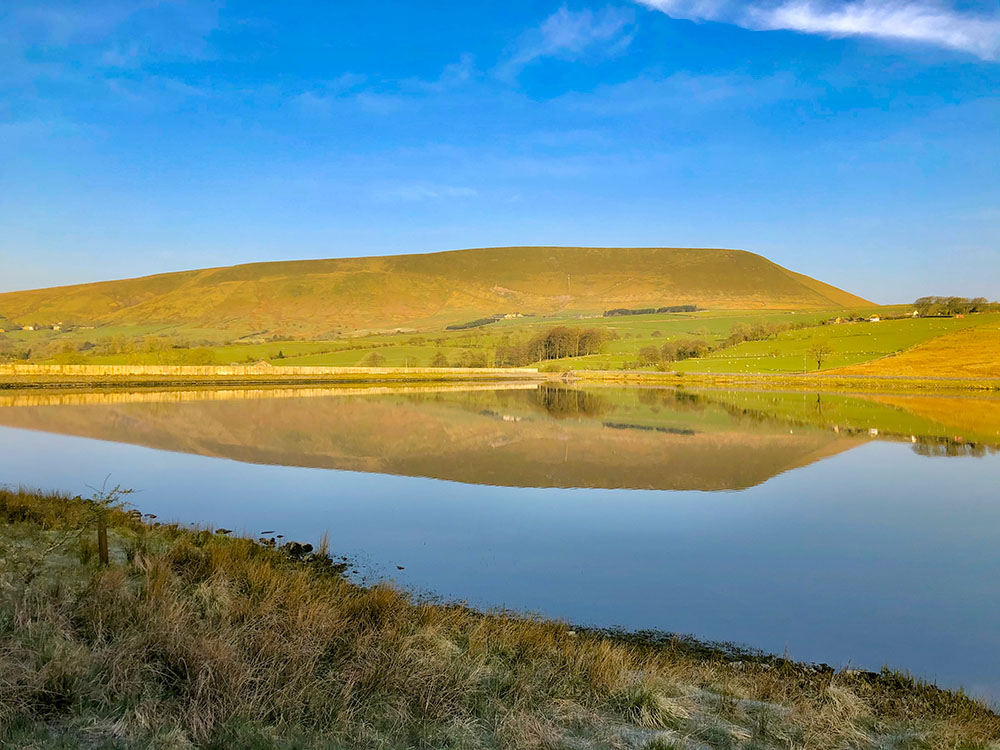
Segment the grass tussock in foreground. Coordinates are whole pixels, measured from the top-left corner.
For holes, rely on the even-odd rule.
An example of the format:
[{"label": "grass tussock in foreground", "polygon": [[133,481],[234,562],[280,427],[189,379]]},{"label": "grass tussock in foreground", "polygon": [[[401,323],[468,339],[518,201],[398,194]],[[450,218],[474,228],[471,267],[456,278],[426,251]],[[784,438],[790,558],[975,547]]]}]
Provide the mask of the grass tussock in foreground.
[{"label": "grass tussock in foreground", "polygon": [[[566,625],[419,602],[388,586],[364,588],[349,582],[325,554],[295,555],[246,540],[170,526],[154,526],[107,503],[0,489],[0,743],[3,747],[298,748],[756,748],[987,748],[1000,746],[1000,718],[975,701],[892,673],[840,673],[772,658],[741,657],[679,641],[574,633]],[[99,565],[93,523],[100,512],[108,517],[111,565]]]}]

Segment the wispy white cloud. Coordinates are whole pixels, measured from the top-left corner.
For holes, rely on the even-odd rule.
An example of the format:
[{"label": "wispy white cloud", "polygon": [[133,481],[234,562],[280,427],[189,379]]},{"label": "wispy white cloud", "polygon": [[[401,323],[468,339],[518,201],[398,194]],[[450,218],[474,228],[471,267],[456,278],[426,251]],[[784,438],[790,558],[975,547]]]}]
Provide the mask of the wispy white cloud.
[{"label": "wispy white cloud", "polygon": [[464,186],[447,185],[418,182],[397,183],[377,187],[373,192],[375,198],[383,200],[398,200],[410,202],[417,201],[435,201],[451,199],[464,199],[476,197],[479,193],[476,189]]},{"label": "wispy white cloud", "polygon": [[[194,2],[190,0],[95,0],[85,5],[64,0],[47,0],[22,6],[15,6],[9,17],[12,30],[10,37],[24,49],[37,45],[49,50],[76,48],[90,53],[96,50],[100,64],[112,67],[134,67],[144,62],[205,59],[214,56],[208,38],[219,27],[219,8],[215,5]],[[89,62],[78,58],[77,64]]]},{"label": "wispy white cloud", "polygon": [[631,42],[633,35],[633,14],[627,10],[616,8],[606,8],[596,12],[591,10],[571,11],[564,6],[544,20],[541,25],[521,35],[509,53],[496,69],[496,73],[502,78],[513,78],[525,67],[543,58],[550,57],[569,60],[574,60],[590,56],[611,56],[623,52]]},{"label": "wispy white cloud", "polygon": [[462,87],[471,82],[477,75],[474,55],[466,53],[461,55],[458,61],[445,65],[436,78],[381,79],[355,73],[344,73],[332,80],[321,82],[292,97],[292,101],[301,109],[310,115],[329,115],[343,106],[350,106],[374,114],[391,114],[421,97],[444,94]]},{"label": "wispy white cloud", "polygon": [[[40,0],[32,3],[14,4],[8,14],[0,13],[0,87],[20,88],[25,100],[38,106],[44,98],[36,84],[42,81],[58,81],[61,90],[75,85],[81,92],[99,86],[105,91],[114,91],[116,83],[132,85],[148,74],[147,64],[183,61],[200,61],[216,57],[209,38],[219,28],[219,7],[189,0],[94,0],[85,6],[68,0]],[[133,83],[117,81],[123,75],[131,76]]]},{"label": "wispy white cloud", "polygon": [[115,98],[119,104],[123,104],[134,111],[161,111],[176,108],[179,103],[194,99],[204,99],[216,96],[216,92],[211,88],[189,84],[181,79],[160,75],[145,75],[138,78],[118,77],[105,79],[105,87]]},{"label": "wispy white cloud", "polygon": [[148,7],[150,3],[131,0],[122,0],[118,2],[97,1],[85,7],[59,0],[52,2],[43,2],[14,6],[11,11],[11,18],[17,25],[18,34],[50,45],[59,46],[71,43],[99,41],[135,13]]},{"label": "wispy white cloud", "polygon": [[335,104],[357,94],[359,88],[366,83],[368,79],[365,75],[352,72],[345,72],[332,79],[318,82],[308,90],[292,96],[291,100],[306,113],[310,115],[325,115],[331,113]]},{"label": "wispy white cloud", "polygon": [[685,72],[679,72],[666,76],[644,75],[628,81],[600,86],[589,92],[571,92],[551,100],[554,106],[601,116],[619,117],[631,117],[643,112],[657,111],[692,120],[709,112],[715,117],[723,109],[738,109],[742,111],[768,106],[775,102],[809,99],[820,93],[819,89],[800,81],[787,72],[757,78],[737,73],[696,75]]},{"label": "wispy white cloud", "polygon": [[401,87],[430,93],[439,92],[459,87],[469,83],[478,75],[475,60],[475,56],[470,53],[463,53],[456,62],[445,65],[437,79],[429,80],[418,78],[408,79],[401,82]]},{"label": "wispy white cloud", "polygon": [[749,2],[734,0],[638,0],[641,4],[663,12],[671,17],[699,21],[714,21],[733,24],[752,30],[787,30],[833,37],[862,36],[921,43],[963,51],[985,60],[994,60],[1000,57],[1000,15],[983,15],[959,10],[931,0],[850,0],[846,2],[831,0],[756,0]]}]

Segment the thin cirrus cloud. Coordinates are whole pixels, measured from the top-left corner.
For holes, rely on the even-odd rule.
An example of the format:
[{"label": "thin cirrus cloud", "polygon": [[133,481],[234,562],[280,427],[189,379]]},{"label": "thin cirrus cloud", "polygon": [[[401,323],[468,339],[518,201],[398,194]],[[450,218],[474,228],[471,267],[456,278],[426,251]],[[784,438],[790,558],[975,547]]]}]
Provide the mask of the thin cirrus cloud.
[{"label": "thin cirrus cloud", "polygon": [[495,72],[501,79],[513,79],[526,67],[544,58],[575,60],[590,56],[608,57],[623,52],[631,42],[633,34],[633,15],[629,10],[611,7],[596,11],[590,10],[572,11],[563,6],[544,20],[539,26],[528,31],[521,35]]},{"label": "thin cirrus cloud", "polygon": [[832,2],[828,0],[784,0],[744,2],[733,0],[638,0],[642,4],[676,18],[698,21],[713,21],[733,24],[751,30],[785,30],[836,37],[863,36],[922,43],[966,52],[985,60],[996,60],[1000,55],[1000,14],[984,15],[961,11],[927,0],[853,0],[846,2]]},{"label": "thin cirrus cloud", "polygon": [[478,191],[472,187],[437,184],[422,182],[405,182],[396,184],[383,185],[376,187],[373,191],[373,197],[383,200],[396,200],[408,202],[421,201],[437,201],[441,200],[473,198],[479,195]]}]

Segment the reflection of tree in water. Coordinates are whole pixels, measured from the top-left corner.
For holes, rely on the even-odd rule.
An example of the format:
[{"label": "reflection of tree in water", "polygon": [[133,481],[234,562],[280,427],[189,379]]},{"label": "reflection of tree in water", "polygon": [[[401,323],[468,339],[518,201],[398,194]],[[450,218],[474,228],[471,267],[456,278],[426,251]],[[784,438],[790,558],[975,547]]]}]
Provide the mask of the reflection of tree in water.
[{"label": "reflection of tree in water", "polygon": [[661,398],[661,394],[655,389],[640,389],[638,392],[638,401],[643,404],[652,408],[658,408]]},{"label": "reflection of tree in water", "polygon": [[[704,411],[707,404],[705,397],[700,394],[692,393],[681,390],[675,390],[672,397],[673,403],[676,407],[692,411]],[[666,403],[666,396],[664,399]]]},{"label": "reflection of tree in water", "polygon": [[543,384],[535,392],[536,402],[541,406],[552,416],[558,418],[573,416],[598,416],[608,411],[608,405],[604,398],[595,393],[571,388],[555,384]]},{"label": "reflection of tree in water", "polygon": [[701,394],[687,392],[677,388],[642,388],[638,390],[638,401],[645,406],[654,407],[664,407],[674,411],[689,411],[700,412],[705,410],[708,402]]},{"label": "reflection of tree in water", "polygon": [[981,457],[1000,452],[999,447],[953,440],[949,438],[919,437],[916,443],[912,444],[913,451],[919,455],[931,457],[962,457],[966,456]]}]

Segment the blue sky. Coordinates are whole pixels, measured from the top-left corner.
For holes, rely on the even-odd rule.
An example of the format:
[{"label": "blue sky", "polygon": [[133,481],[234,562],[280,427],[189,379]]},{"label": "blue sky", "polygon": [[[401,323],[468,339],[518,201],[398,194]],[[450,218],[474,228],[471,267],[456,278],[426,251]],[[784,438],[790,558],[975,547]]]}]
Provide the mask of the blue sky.
[{"label": "blue sky", "polygon": [[744,248],[883,303],[932,293],[1000,296],[1000,10],[995,2],[855,0],[652,0],[614,3],[272,2],[14,2],[0,7],[0,291],[261,260],[382,254],[513,244],[703,246]]}]

